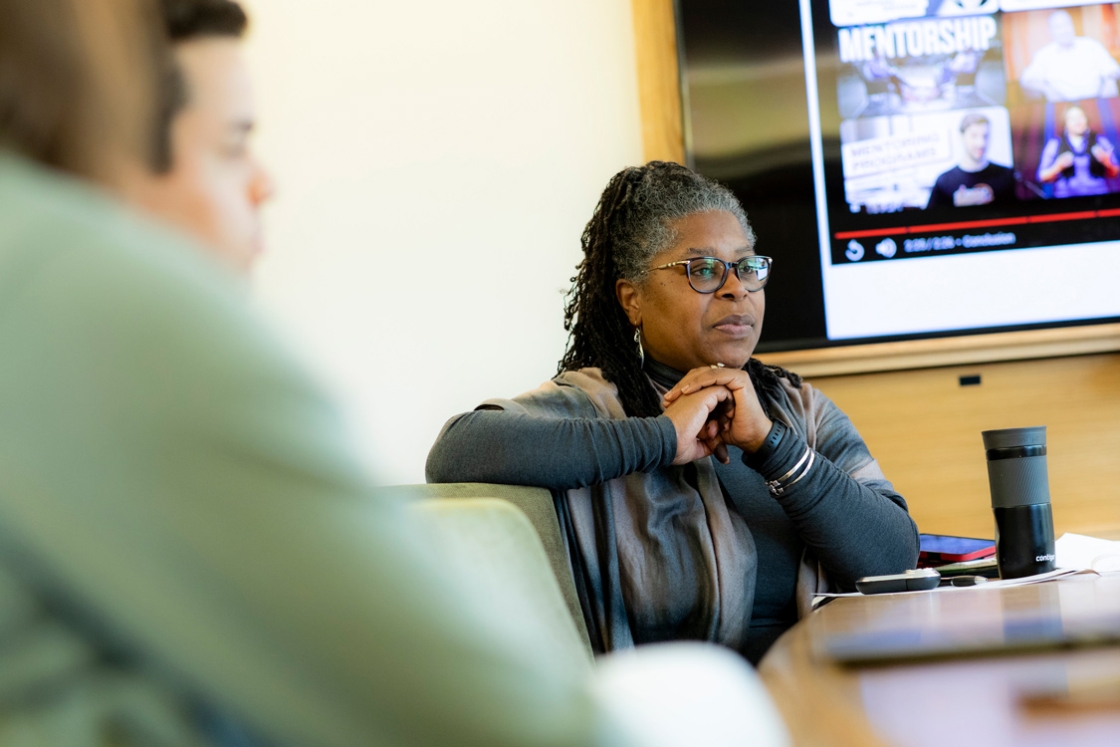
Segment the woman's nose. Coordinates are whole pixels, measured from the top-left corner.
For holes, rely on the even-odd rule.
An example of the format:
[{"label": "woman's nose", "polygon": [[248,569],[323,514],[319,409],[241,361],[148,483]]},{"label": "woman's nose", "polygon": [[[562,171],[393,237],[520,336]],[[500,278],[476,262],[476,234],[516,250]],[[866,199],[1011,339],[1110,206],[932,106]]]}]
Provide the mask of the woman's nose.
[{"label": "woman's nose", "polygon": [[738,273],[733,269],[729,267],[724,284],[720,289],[717,295],[730,299],[737,300],[745,296],[749,293],[744,283],[740,278]]}]

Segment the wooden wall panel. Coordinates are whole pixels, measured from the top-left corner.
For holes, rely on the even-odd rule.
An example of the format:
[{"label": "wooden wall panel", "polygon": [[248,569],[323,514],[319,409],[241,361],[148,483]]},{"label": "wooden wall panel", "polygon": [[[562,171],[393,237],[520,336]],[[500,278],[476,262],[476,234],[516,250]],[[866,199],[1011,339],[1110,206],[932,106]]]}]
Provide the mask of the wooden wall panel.
[{"label": "wooden wall panel", "polygon": [[676,26],[673,0],[632,0],[644,156],[646,160],[662,160],[684,163],[683,121],[676,39]]},{"label": "wooden wall panel", "polygon": [[[890,480],[908,501],[912,514],[923,532],[989,537],[994,533],[981,431],[996,428],[1041,425],[1048,427],[1048,464],[1056,531],[1084,533],[1120,539],[1120,355],[1112,354],[822,378],[811,380],[850,416]],[[959,376],[980,374],[980,386],[960,386]]]}]

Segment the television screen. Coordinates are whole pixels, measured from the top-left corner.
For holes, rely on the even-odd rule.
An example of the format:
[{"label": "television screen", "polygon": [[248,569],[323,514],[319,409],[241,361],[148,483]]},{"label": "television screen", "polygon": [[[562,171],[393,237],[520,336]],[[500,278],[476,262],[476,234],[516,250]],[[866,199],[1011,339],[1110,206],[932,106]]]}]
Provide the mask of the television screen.
[{"label": "television screen", "polygon": [[776,257],[761,351],[1114,321],[1120,318],[1120,5],[1028,0],[813,0],[764,4],[718,0],[679,0],[687,147],[696,169],[728,184],[740,195],[759,236],[758,252]]}]

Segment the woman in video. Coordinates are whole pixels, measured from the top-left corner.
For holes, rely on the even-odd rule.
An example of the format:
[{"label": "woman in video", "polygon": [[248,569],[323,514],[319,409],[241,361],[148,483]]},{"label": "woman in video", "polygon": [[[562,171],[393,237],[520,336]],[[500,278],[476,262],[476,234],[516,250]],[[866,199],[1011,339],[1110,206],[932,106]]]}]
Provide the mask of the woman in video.
[{"label": "woman in video", "polygon": [[583,253],[564,317],[570,341],[555,379],[515,399],[493,400],[448,422],[433,448],[426,465],[430,482],[488,482],[540,486],[552,490],[593,644],[600,652],[675,638],[709,640],[731,646],[756,663],[775,639],[807,610],[813,593],[826,587],[851,588],[856,578],[913,568],[919,551],[916,525],[848,418],[826,397],[793,374],[751,358],[762,326],[771,259],[755,253],[755,237],[740,203],[729,190],[677,164],[653,162],[624,170],[611,179],[582,237]]},{"label": "woman in video", "polygon": [[1061,137],[1049,140],[1043,150],[1038,171],[1039,182],[1053,184],[1053,197],[1058,198],[1098,195],[1114,191],[1114,183],[1109,182],[1120,175],[1120,163],[1117,159],[1113,145],[1102,135],[1098,135],[1089,128],[1088,119],[1084,111],[1078,106],[1073,106],[1066,110],[1064,131]]}]

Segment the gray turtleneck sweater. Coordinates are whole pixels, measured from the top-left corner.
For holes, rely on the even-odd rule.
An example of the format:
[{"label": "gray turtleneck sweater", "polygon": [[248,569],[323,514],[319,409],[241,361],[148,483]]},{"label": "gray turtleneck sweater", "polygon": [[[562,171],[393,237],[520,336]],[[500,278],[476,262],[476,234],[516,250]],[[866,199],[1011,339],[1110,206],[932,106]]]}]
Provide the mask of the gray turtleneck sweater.
[{"label": "gray turtleneck sweater", "polygon": [[[807,443],[791,429],[785,429],[778,444],[770,440],[759,452],[749,455],[732,446],[730,464],[716,464],[717,474],[730,505],[745,519],[756,544],[759,571],[745,655],[755,664],[779,635],[796,622],[795,588],[800,558],[808,545],[836,585],[850,589],[858,577],[897,572],[914,566],[918,550],[917,531],[902,499],[885,480],[871,485],[855,480],[832,462],[849,463],[868,451],[849,419],[817,391],[824,410],[817,420],[816,462],[797,488],[780,497],[770,494],[765,482],[783,476],[805,453]],[[634,472],[648,472],[671,464],[676,452],[676,431],[669,417],[613,419],[549,419],[492,409],[480,409],[452,418],[430,452],[426,468],[428,482],[484,482],[540,486],[558,492],[599,483]],[[647,359],[647,373],[661,385],[672,387],[684,374]]]}]

